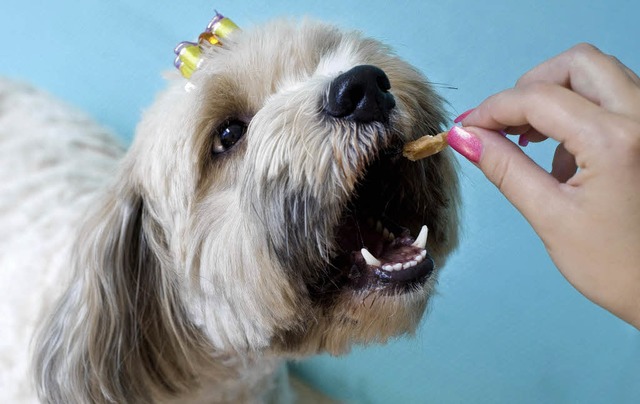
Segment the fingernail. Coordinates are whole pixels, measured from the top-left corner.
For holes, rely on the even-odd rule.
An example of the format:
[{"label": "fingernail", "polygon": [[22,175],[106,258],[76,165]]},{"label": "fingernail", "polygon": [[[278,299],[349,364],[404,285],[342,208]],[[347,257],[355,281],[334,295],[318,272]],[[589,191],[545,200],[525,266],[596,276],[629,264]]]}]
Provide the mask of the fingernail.
[{"label": "fingernail", "polygon": [[502,130],[499,130],[499,132],[503,137],[507,137],[507,135],[508,135],[506,131]]},{"label": "fingernail", "polygon": [[472,108],[464,112],[460,115],[454,119],[454,123],[458,123],[460,122],[470,114],[476,108]]},{"label": "fingernail", "polygon": [[529,140],[527,139],[526,135],[522,134],[519,137],[518,142],[519,146],[524,147],[525,147],[529,144]]},{"label": "fingernail", "polygon": [[479,138],[465,130],[457,126],[454,126],[449,130],[447,138],[447,143],[456,151],[469,160],[474,163],[479,163],[483,147]]}]

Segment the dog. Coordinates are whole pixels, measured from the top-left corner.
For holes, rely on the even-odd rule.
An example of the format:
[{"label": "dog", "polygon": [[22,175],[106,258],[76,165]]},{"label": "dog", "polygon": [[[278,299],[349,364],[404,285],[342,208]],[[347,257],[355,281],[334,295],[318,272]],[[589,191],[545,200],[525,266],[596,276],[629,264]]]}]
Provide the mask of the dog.
[{"label": "dog", "polygon": [[2,402],[90,403],[205,402],[285,402],[291,400],[282,363],[322,352],[341,355],[355,344],[383,343],[392,337],[414,332],[433,293],[438,272],[458,242],[459,193],[455,158],[447,151],[415,163],[402,158],[402,144],[426,134],[437,134],[447,122],[443,102],[423,75],[376,40],[320,22],[279,20],[252,29],[233,32],[221,45],[204,48],[197,69],[188,80],[176,73],[168,78],[168,87],[144,114],[128,151],[114,136],[81,113],[32,88],[5,79],[0,82],[0,256]]}]

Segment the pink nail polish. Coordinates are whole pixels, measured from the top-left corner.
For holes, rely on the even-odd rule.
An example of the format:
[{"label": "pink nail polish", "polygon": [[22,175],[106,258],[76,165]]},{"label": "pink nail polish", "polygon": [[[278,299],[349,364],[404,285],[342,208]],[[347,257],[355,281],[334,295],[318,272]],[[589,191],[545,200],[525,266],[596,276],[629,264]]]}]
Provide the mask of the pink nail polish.
[{"label": "pink nail polish", "polygon": [[465,118],[472,112],[473,112],[475,108],[473,108],[464,112],[456,118],[454,119],[454,123],[458,123],[462,121]]},{"label": "pink nail polish", "polygon": [[522,134],[522,135],[519,136],[518,142],[519,146],[524,147],[526,147],[529,143],[529,141],[526,136]]},{"label": "pink nail polish", "polygon": [[454,126],[449,130],[447,138],[447,143],[456,151],[472,162],[475,163],[479,163],[483,147],[479,138],[460,127]]}]

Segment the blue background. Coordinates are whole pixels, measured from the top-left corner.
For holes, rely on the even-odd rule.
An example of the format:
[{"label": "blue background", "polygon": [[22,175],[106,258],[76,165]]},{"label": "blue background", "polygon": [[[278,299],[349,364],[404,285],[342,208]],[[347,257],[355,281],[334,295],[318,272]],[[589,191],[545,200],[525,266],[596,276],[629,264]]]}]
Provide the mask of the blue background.
[{"label": "blue background", "polygon": [[[618,0],[608,1],[457,1],[443,0],[354,2],[345,0],[301,1],[175,1],[71,0],[4,2],[0,9],[0,74],[23,78],[90,112],[97,119],[129,141],[141,112],[163,86],[161,71],[172,68],[173,48],[178,41],[194,39],[218,9],[244,28],[275,16],[310,16],[361,30],[392,45],[400,55],[424,71],[448,100],[452,118],[489,95],[512,85],[523,71],[579,42],[588,41],[615,55],[635,71],[640,71],[638,2]],[[640,332],[592,304],[570,287],[556,270],[530,227],[473,166],[461,160],[464,207],[464,233],[460,247],[441,274],[438,294],[414,339],[402,338],[387,345],[357,349],[341,359],[322,355],[292,366],[305,379],[337,398],[364,403],[640,403]],[[544,167],[550,167],[553,144],[531,145],[527,152]]]}]

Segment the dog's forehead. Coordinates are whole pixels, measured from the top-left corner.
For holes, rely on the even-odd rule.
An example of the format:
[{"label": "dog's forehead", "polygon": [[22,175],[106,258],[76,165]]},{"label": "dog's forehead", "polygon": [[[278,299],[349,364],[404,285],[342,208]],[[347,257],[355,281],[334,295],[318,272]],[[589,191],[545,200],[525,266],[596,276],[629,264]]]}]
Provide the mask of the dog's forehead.
[{"label": "dog's forehead", "polygon": [[212,75],[224,78],[225,82],[233,82],[240,90],[250,88],[252,96],[256,98],[259,94],[266,96],[298,80],[302,80],[314,75],[332,77],[358,64],[366,63],[369,56],[387,52],[378,42],[364,38],[358,33],[350,31],[343,31],[334,26],[309,20],[298,22],[283,20],[277,20],[266,25],[256,27],[236,33],[227,47],[213,49],[205,55],[205,69]]}]

